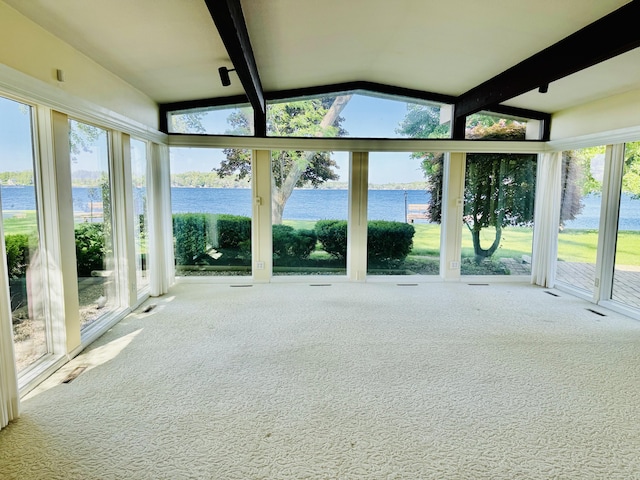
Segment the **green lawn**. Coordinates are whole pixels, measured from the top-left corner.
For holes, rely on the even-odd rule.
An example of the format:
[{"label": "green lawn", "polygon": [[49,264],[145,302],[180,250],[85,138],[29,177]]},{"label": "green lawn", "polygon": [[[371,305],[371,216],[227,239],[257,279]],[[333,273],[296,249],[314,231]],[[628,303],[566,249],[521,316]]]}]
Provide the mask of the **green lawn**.
[{"label": "green lawn", "polygon": [[35,211],[18,211],[14,212],[10,211],[4,211],[3,214],[9,213],[11,215],[3,220],[4,231],[5,235],[20,234],[31,234],[37,231],[37,219]]}]

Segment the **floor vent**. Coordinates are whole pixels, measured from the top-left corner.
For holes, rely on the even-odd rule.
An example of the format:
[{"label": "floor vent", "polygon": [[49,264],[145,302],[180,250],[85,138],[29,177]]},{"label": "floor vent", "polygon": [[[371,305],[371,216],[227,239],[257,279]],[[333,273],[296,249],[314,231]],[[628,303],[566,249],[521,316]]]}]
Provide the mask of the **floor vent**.
[{"label": "floor vent", "polygon": [[248,284],[232,284],[234,285],[229,285],[233,288],[238,288],[251,287],[254,285]]},{"label": "floor vent", "polygon": [[467,285],[472,286],[487,286],[490,284],[486,283],[470,283]]},{"label": "floor vent", "polygon": [[147,306],[142,310],[142,313],[148,313],[153,310],[156,306],[155,304],[151,304]]},{"label": "floor vent", "polygon": [[589,308],[585,309],[593,313],[602,317],[606,317],[606,315],[605,314]]},{"label": "floor vent", "polygon": [[87,367],[85,366],[81,366],[77,367],[64,378],[61,383],[66,384],[70,383],[74,380],[81,374],[82,374]]},{"label": "floor vent", "polygon": [[332,284],[310,284],[310,286],[315,287],[325,287],[332,286]]},{"label": "floor vent", "polygon": [[402,287],[411,286],[418,286],[418,284],[416,283],[400,283],[396,285]]},{"label": "floor vent", "polygon": [[546,291],[544,292],[552,296],[556,297],[560,297],[561,296],[553,292],[549,291]]}]

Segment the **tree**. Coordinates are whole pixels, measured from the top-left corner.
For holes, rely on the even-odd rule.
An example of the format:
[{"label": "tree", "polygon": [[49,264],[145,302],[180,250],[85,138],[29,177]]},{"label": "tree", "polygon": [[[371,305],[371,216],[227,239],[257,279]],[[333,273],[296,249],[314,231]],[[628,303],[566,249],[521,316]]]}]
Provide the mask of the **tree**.
[{"label": "tree", "polygon": [[[503,227],[529,225],[533,222],[535,189],[536,155],[497,153],[477,153],[467,155],[467,167],[465,173],[464,205],[463,222],[471,233],[476,263],[480,263],[485,259],[492,256],[499,246]],[[472,139],[497,140],[521,140],[525,138],[526,125],[516,121],[500,119],[485,115],[475,115],[470,117],[466,137]],[[432,199],[429,206],[429,211],[432,221],[440,223],[442,204],[441,197],[443,177],[443,154],[423,153],[414,155],[423,159],[422,166],[425,176],[429,181],[428,190]],[[439,124],[435,123],[433,115],[422,115],[422,119],[426,119],[425,128],[419,128],[412,119],[416,113],[410,109],[399,129],[401,133],[412,135],[419,131],[421,138],[429,138],[433,135],[438,135]],[[486,248],[481,244],[481,231],[489,227],[495,228],[495,235],[491,245]]]},{"label": "tree", "polygon": [[[305,137],[330,137],[346,135],[346,131],[340,126],[343,119],[340,114],[351,98],[351,94],[270,105],[266,126],[270,135],[286,137],[298,136]],[[310,185],[315,188],[329,180],[337,180],[339,177],[335,171],[337,164],[331,157],[331,152],[306,152],[289,150],[291,151],[272,151],[272,220],[274,224],[281,224],[285,206],[295,188]],[[241,179],[250,177],[250,155],[248,151],[237,149],[224,149],[226,159],[222,161],[220,167],[213,169],[221,178],[235,173]],[[252,115],[246,110],[239,110],[229,115],[230,134],[247,134],[251,129]]]}]

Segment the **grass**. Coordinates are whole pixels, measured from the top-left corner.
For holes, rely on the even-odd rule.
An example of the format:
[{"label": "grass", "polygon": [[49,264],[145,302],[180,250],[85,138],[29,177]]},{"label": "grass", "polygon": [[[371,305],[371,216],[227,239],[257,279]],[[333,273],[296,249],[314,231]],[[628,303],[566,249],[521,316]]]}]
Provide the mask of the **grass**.
[{"label": "grass", "polygon": [[3,219],[4,231],[5,235],[18,234],[31,234],[37,231],[37,217],[35,211],[4,211],[3,212],[3,217],[8,213],[11,215]]}]

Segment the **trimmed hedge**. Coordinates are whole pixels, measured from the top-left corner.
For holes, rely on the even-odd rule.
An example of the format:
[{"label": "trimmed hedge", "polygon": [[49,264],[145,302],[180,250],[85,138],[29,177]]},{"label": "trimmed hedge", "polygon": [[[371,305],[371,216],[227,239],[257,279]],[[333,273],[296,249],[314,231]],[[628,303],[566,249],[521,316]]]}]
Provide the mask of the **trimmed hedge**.
[{"label": "trimmed hedge", "polygon": [[307,230],[303,229],[297,230],[290,226],[286,225],[273,225],[273,257],[276,262],[281,261],[285,262],[292,260],[306,259],[315,248],[317,241],[316,233],[312,230]]},{"label": "trimmed hedge", "polygon": [[367,246],[368,250],[368,260],[371,265],[395,263],[403,261],[410,252],[413,245],[413,237],[415,233],[415,229],[413,225],[407,223],[399,222],[377,220],[368,222]]},{"label": "trimmed hedge", "polygon": [[[369,263],[373,265],[383,265],[402,262],[412,249],[415,230],[413,225],[401,222],[376,220],[368,222],[367,242],[368,256]],[[337,258],[345,258],[347,247],[347,222],[336,220],[322,220],[317,222],[315,227],[318,238],[325,251]]]},{"label": "trimmed hedge", "polygon": [[251,230],[251,219],[247,217],[224,214],[217,215],[201,213],[173,214],[173,228],[175,244],[175,257],[177,265],[194,265],[213,264],[216,260],[209,254],[213,248],[217,251],[228,250],[226,258],[244,254],[246,250],[250,250]]},{"label": "trimmed hedge", "polygon": [[347,254],[347,221],[335,220],[320,220],[315,225],[315,231],[324,251],[339,259],[345,259]]}]

